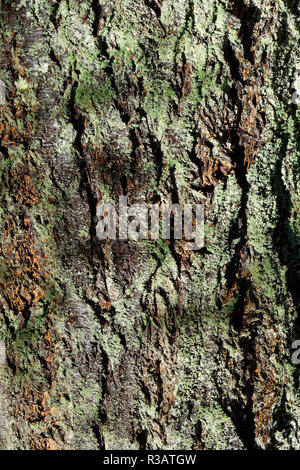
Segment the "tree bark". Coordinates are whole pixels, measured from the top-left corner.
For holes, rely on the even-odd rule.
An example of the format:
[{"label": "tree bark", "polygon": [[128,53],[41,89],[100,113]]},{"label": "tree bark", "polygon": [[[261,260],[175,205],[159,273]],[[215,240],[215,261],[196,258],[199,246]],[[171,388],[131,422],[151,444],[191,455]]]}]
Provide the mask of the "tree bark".
[{"label": "tree bark", "polygon": [[[6,86],[6,103],[0,105],[1,239],[0,448],[9,449],[300,449],[299,368],[291,360],[293,340],[300,339],[298,312],[299,300],[299,256],[299,146],[299,108],[292,100],[299,41],[299,12],[297,0],[18,0],[14,2],[1,1],[0,78]],[[97,208],[101,202],[117,202],[125,194],[130,202],[197,204],[205,205],[205,248],[189,252],[181,240],[99,240],[96,234]]]}]

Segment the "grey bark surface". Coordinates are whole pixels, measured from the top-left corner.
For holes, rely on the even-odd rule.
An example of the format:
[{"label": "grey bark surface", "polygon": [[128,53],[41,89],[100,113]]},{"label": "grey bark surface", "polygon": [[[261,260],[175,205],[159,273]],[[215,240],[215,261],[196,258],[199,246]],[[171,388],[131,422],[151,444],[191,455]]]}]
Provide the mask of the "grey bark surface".
[{"label": "grey bark surface", "polygon": [[[299,2],[290,0],[20,0],[13,2],[2,0],[1,9],[0,79],[6,86],[6,102],[0,105],[0,252],[0,337],[6,357],[0,363],[0,449],[300,449],[299,368],[291,360],[293,340],[300,339],[299,322],[299,147],[299,107],[292,102],[293,84],[299,62]],[[198,251],[187,251],[182,241],[151,240],[143,241],[97,240],[97,208],[101,202],[118,203],[119,195],[127,195],[129,203],[202,203],[205,207],[205,247]]]}]

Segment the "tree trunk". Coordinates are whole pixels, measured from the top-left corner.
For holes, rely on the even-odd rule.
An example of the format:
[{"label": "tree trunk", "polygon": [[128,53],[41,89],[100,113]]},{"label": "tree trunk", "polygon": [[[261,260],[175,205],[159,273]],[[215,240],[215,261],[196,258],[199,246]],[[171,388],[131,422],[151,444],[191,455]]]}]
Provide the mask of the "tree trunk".
[{"label": "tree trunk", "polygon": [[[0,104],[1,242],[0,303],[1,307],[0,354],[0,448],[11,449],[300,449],[299,367],[292,362],[292,342],[300,338],[297,308],[299,301],[297,250],[299,246],[299,163],[297,157],[299,107],[292,100],[299,40],[298,0],[21,0],[1,1],[0,78],[6,86],[6,103]],[[205,208],[205,246],[197,251],[189,251],[182,240],[98,240],[96,231],[98,206],[104,201],[117,204],[121,195],[128,197],[128,203],[202,203]]]}]

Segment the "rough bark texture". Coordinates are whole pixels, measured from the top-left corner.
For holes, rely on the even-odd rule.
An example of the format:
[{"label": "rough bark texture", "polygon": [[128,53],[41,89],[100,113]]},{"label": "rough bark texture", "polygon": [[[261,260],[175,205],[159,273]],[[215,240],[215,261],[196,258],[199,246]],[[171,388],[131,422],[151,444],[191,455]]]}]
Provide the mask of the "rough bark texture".
[{"label": "rough bark texture", "polygon": [[[7,348],[0,370],[0,448],[10,449],[300,449],[299,369],[291,363],[291,343],[300,336],[297,308],[299,301],[297,270],[299,186],[298,131],[299,108],[291,102],[299,41],[299,13],[297,0],[24,0],[1,2],[0,79],[6,84],[7,104],[0,107],[1,243],[1,344]],[[117,203],[119,195],[127,195],[130,202],[205,203],[205,247],[197,252],[186,251],[181,241],[98,241],[96,235],[96,207],[101,201]]]}]

